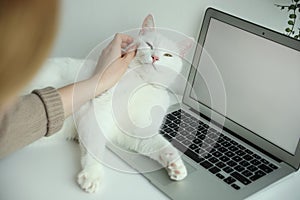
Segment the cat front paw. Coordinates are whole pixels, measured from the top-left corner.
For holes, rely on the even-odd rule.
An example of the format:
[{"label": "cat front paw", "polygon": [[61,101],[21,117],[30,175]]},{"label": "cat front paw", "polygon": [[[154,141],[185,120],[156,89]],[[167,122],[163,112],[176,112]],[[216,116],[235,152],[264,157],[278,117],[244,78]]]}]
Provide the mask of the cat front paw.
[{"label": "cat front paw", "polygon": [[99,188],[99,187],[101,180],[101,174],[102,174],[100,169],[96,168],[96,166],[92,167],[91,167],[83,169],[78,175],[77,177],[77,181],[81,188],[86,192],[91,193],[96,193]]},{"label": "cat front paw", "polygon": [[172,180],[174,180],[179,181],[184,179],[187,175],[187,170],[182,160],[180,159],[179,159],[176,161],[171,163],[167,166],[167,170],[169,175]]},{"label": "cat front paw", "polygon": [[182,160],[179,156],[177,152],[163,152],[160,156],[160,160],[163,165],[165,166],[167,171],[170,178],[170,179],[178,181],[183,180],[187,175],[187,170]]}]

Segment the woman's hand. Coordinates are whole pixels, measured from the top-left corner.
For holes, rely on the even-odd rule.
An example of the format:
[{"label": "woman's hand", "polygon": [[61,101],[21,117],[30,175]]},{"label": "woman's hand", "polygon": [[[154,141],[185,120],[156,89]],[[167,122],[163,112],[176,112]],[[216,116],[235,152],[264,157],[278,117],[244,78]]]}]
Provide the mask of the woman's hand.
[{"label": "woman's hand", "polygon": [[99,58],[95,72],[95,74],[89,79],[72,84],[66,86],[58,89],[59,94],[60,93],[64,108],[65,114],[65,118],[71,114],[75,111],[82,105],[94,97],[99,95],[116,84],[127,69],[129,64],[134,57],[136,48],[137,47],[133,46],[126,51],[128,52],[122,52],[122,48],[125,48],[133,42],[133,40],[130,36],[122,34],[116,34],[114,38],[106,48],[102,52]]},{"label": "woman's hand", "polygon": [[120,79],[127,69],[129,64],[135,56],[136,46],[132,46],[126,51],[128,52],[123,52],[122,49],[126,49],[133,42],[133,38],[127,35],[118,33],[120,34],[116,34],[114,38],[109,44],[102,52],[99,58],[96,69],[95,75],[91,78],[98,82],[98,86],[96,90],[96,95],[99,95],[106,90],[114,86]]}]

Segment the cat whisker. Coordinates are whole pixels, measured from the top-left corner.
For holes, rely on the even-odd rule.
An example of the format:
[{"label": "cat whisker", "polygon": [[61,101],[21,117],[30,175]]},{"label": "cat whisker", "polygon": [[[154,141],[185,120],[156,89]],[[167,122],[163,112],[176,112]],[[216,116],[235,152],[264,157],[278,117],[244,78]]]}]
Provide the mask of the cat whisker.
[{"label": "cat whisker", "polygon": [[153,62],[152,64],[152,68],[153,66],[154,70],[158,71],[155,65],[154,64]]}]

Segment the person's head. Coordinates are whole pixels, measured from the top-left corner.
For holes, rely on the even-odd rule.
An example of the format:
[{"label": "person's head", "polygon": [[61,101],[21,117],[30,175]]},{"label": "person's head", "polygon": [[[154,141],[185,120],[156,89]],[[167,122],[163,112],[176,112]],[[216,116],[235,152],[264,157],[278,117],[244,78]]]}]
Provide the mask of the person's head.
[{"label": "person's head", "polygon": [[21,89],[31,80],[48,55],[56,31],[58,19],[58,9],[59,5],[58,0],[0,0],[0,111],[7,104],[9,100],[16,96]]}]

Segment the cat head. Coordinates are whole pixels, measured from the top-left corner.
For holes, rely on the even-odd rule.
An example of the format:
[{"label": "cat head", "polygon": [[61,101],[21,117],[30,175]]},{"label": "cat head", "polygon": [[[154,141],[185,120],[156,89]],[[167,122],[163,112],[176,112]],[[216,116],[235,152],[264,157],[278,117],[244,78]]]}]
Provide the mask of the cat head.
[{"label": "cat head", "polygon": [[175,41],[171,40],[165,35],[164,35],[155,29],[154,19],[152,15],[148,15],[144,20],[137,39],[138,47],[135,59],[135,63],[142,65],[144,69],[147,73],[155,76],[159,73],[160,75],[164,75],[163,72],[167,69],[174,71],[172,72],[180,73],[182,69],[182,58],[187,54],[189,50],[192,46],[194,39],[188,38],[182,41]]}]

